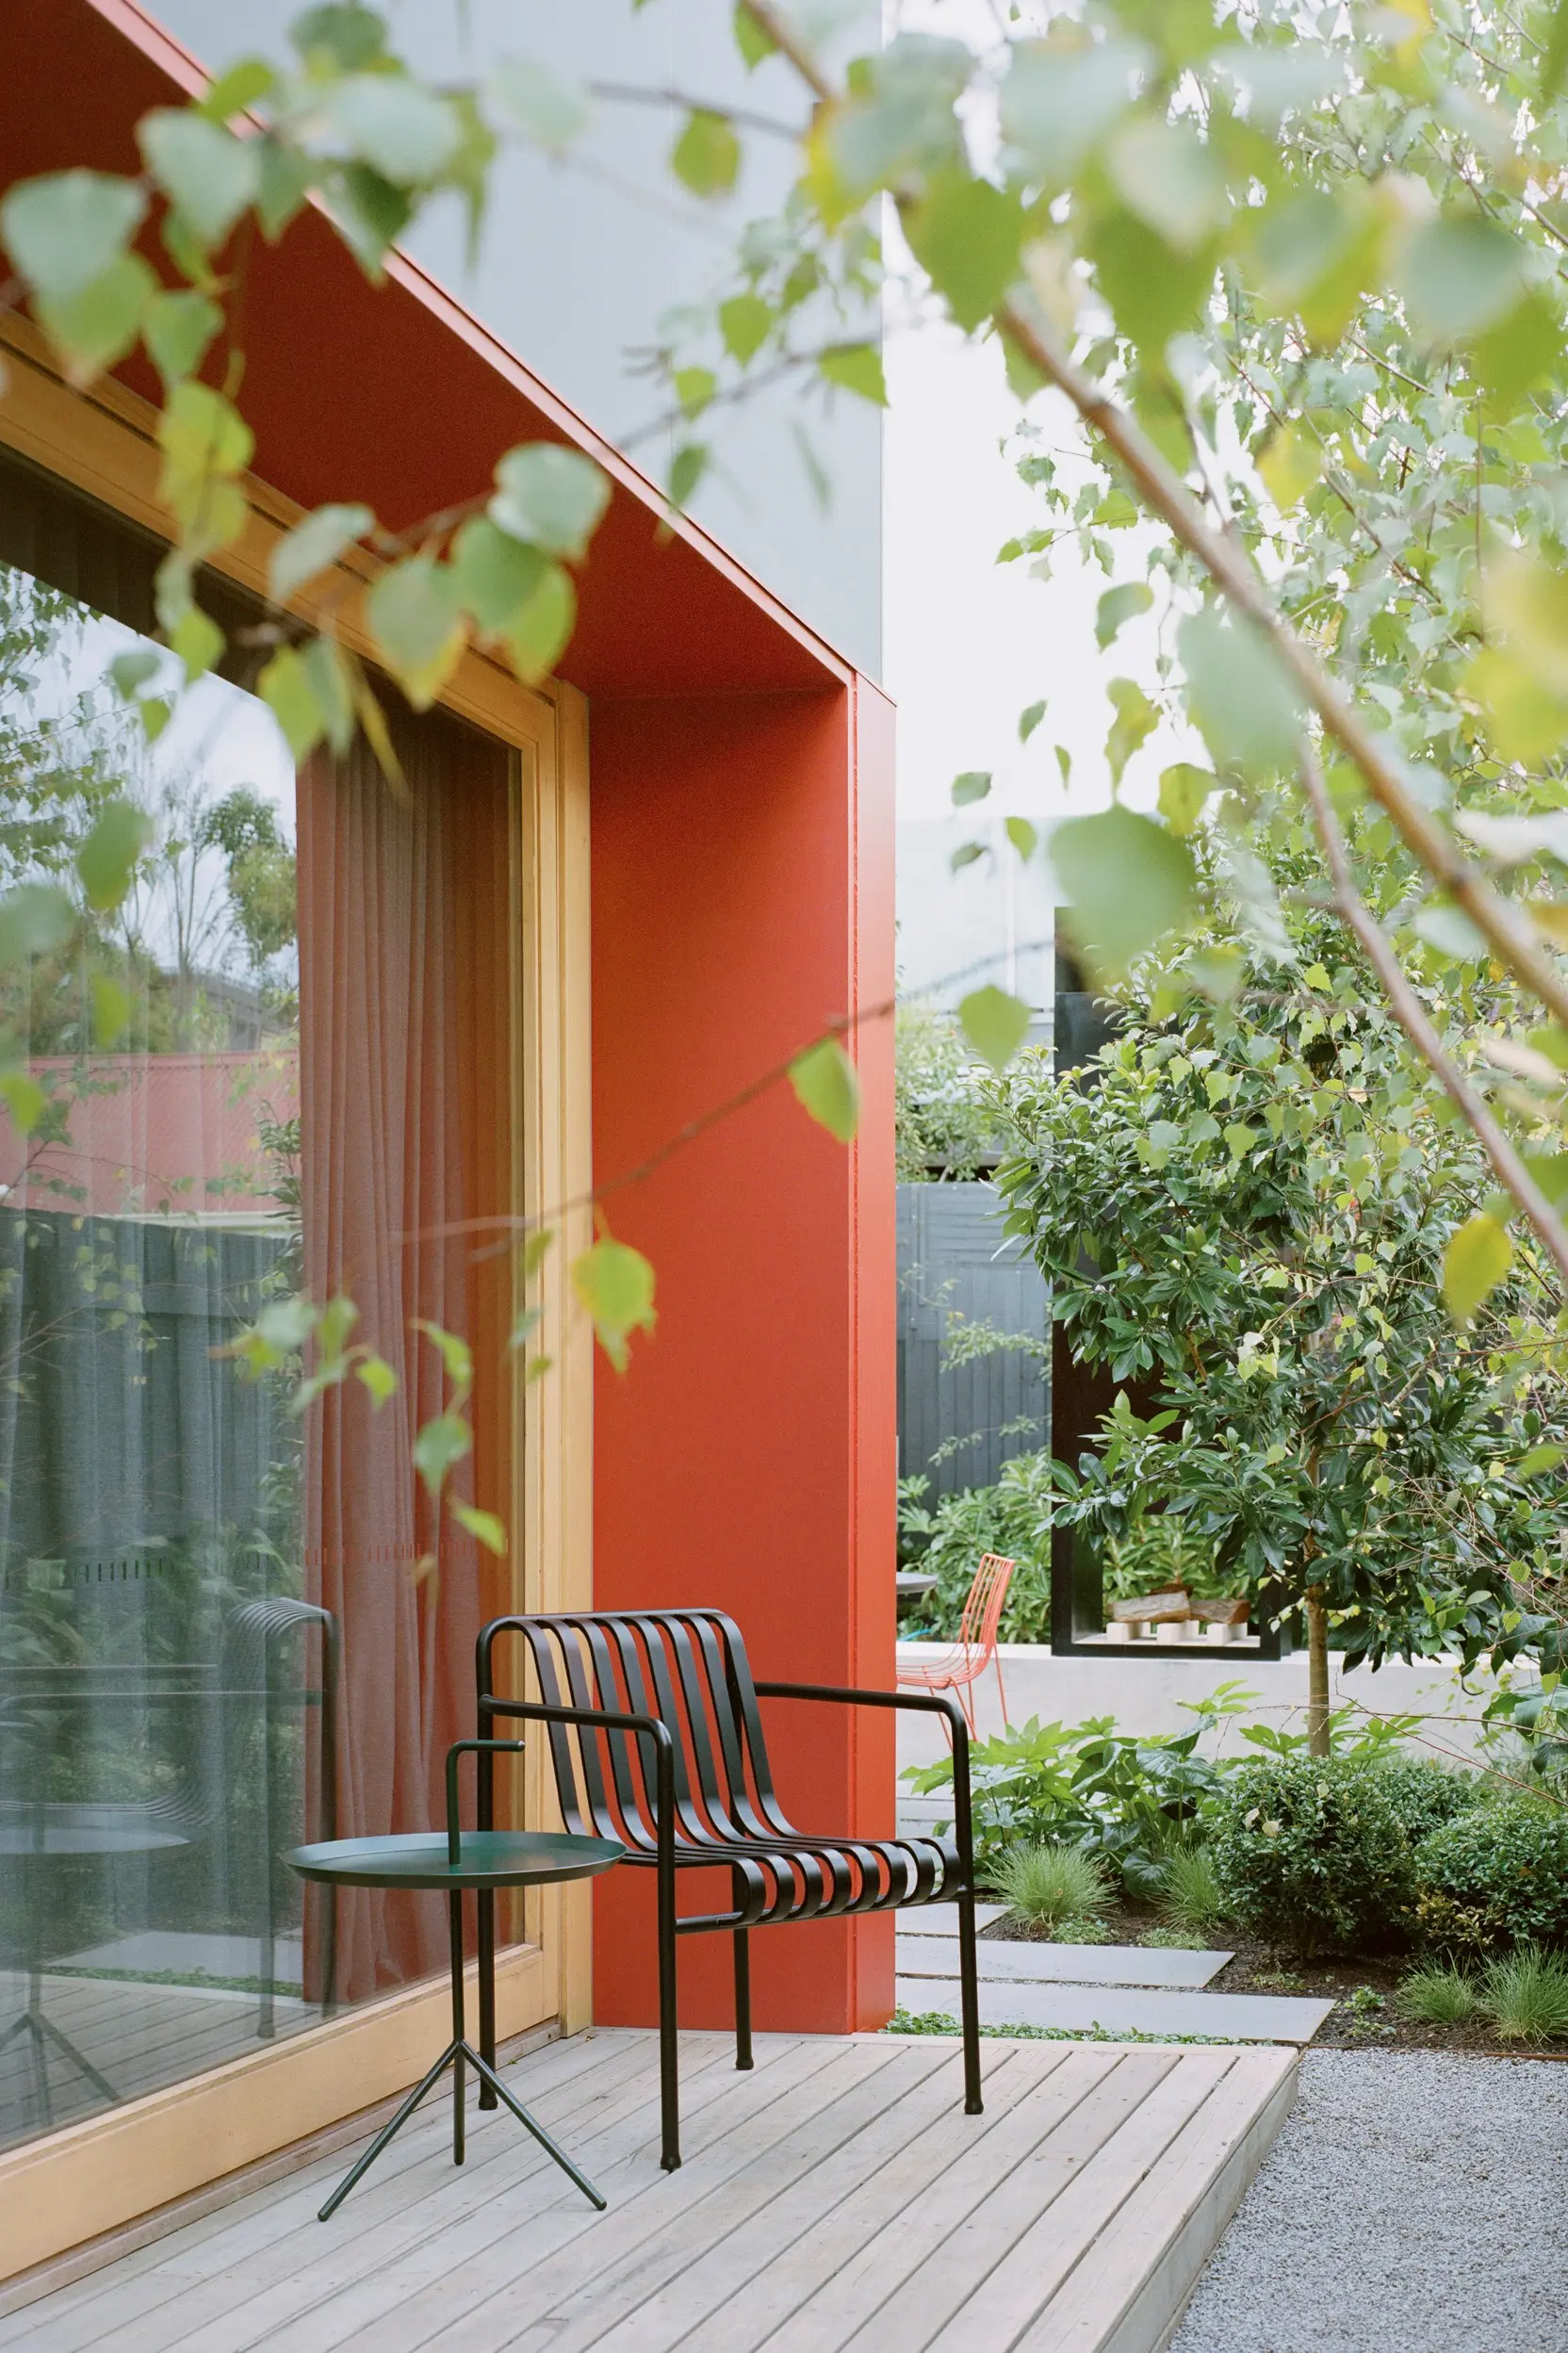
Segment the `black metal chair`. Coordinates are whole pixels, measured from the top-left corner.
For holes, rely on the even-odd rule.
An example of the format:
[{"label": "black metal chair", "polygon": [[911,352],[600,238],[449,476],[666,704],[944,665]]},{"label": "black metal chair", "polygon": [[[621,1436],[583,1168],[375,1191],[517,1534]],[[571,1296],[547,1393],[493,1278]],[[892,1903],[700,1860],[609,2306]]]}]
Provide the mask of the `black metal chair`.
[{"label": "black metal chair", "polygon": [[[657,1871],[663,2168],[679,2165],[676,1960],[678,1936],[727,1930],[733,1935],[737,2068],[752,2067],[748,1933],[751,1928],[955,1902],[958,1909],[966,2113],[982,2113],[968,1731],[960,1706],[951,1695],[754,1681],[740,1629],[723,1611],[693,1610],[503,1616],[483,1628],[477,1644],[478,1735],[492,1738],[498,1718],[547,1724],[562,1819],[568,1832],[619,1839],[626,1863]],[[775,1790],[760,1709],[760,1698],[919,1710],[946,1718],[954,1749],[955,1835],[872,1839],[802,1834],[787,1820]],[[731,1909],[678,1918],[677,1873],[719,1866],[731,1871]],[[494,2066],[494,1896],[480,1897],[480,2047]],[[539,1691],[536,1700],[498,1691],[494,1667],[498,1639],[520,1636]],[[479,1826],[494,1827],[493,1754],[480,1755]]]}]

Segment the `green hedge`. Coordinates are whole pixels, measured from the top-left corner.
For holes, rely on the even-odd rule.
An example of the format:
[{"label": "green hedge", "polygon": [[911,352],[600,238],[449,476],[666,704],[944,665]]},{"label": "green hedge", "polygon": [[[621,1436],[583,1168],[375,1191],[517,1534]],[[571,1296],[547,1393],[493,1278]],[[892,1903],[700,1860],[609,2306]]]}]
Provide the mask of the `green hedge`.
[{"label": "green hedge", "polygon": [[1414,1858],[1422,1890],[1416,1907],[1416,1930],[1423,1942],[1461,1953],[1481,1952],[1502,1940],[1568,1943],[1568,1810],[1542,1799],[1523,1796],[1474,1806],[1424,1838]]},{"label": "green hedge", "polygon": [[1292,1757],[1235,1766],[1214,1807],[1209,1849],[1231,1913],[1239,1925],[1304,1953],[1353,1950],[1396,1942],[1408,1920],[1414,1895],[1414,1848],[1403,1817],[1431,1803],[1431,1795],[1384,1764]]}]

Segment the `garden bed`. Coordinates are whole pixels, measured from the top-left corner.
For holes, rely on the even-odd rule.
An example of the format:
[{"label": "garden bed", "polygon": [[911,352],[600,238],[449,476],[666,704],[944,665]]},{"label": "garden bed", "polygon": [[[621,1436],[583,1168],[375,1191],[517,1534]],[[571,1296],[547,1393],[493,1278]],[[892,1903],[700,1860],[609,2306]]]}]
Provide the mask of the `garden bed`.
[{"label": "garden bed", "polygon": [[[1234,1929],[1207,1939],[1208,1950],[1230,1951],[1235,1957],[1208,1984],[1207,1992],[1281,1994],[1333,2000],[1337,2007],[1314,2037],[1314,2048],[1401,2051],[1418,2051],[1497,2056],[1568,2059],[1568,2035],[1532,2047],[1500,2039],[1483,2017],[1449,2027],[1410,2019],[1397,2007],[1397,1988],[1413,1965],[1410,1955],[1302,1957]],[[1162,1923],[1154,1908],[1120,1901],[1102,1916],[1108,1943],[1138,1947],[1152,1936],[1163,1944]],[[1004,1916],[980,1932],[983,1940],[1051,1941],[1048,1933]]]}]

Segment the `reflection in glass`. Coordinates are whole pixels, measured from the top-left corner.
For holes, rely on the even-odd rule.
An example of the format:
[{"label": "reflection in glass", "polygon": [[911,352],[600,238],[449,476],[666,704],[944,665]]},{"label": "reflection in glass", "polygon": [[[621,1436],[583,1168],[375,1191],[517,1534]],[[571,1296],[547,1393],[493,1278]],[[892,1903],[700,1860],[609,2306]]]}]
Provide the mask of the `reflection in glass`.
[{"label": "reflection in glass", "polygon": [[[484,1224],[510,1207],[510,775],[502,751],[446,721],[403,727],[404,800],[361,758],[295,772],[268,711],[235,682],[206,678],[160,729],[104,682],[116,654],[156,646],[26,570],[0,564],[0,892],[41,879],[64,883],[80,909],[68,943],[0,969],[0,2146],[211,2066],[442,1965],[439,1899],[344,1899],[335,1918],[278,1859],[303,1837],[425,1827],[439,1818],[438,1757],[470,1724],[472,1633],[505,1595],[504,1572],[421,1493],[409,1466],[413,1431],[442,1406],[440,1359],[413,1327],[420,1316],[467,1336],[487,1367],[504,1361],[512,1267]],[[291,1410],[299,1365],[247,1382],[224,1351],[240,1326],[298,1288],[354,1297],[364,1334],[399,1371],[399,1395],[381,1410],[352,1382],[301,1417]],[[124,905],[95,911],[75,858],[106,803],[126,797],[147,813],[151,842]],[[458,1491],[510,1517],[508,1408],[489,1377]]]}]

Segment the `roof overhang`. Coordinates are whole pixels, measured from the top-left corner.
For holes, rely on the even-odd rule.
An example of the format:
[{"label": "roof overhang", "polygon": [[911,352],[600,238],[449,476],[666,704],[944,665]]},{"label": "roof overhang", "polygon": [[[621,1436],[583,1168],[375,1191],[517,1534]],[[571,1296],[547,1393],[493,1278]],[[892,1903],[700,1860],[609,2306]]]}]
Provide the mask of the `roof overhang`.
[{"label": "roof overhang", "polygon": [[[423,270],[399,254],[381,286],[370,286],[328,221],[314,207],[299,217],[275,249],[256,244],[247,269],[243,410],[257,438],[253,472],[302,507],[335,499],[363,499],[395,531],[482,493],[499,452],[526,439],[557,439],[593,454],[615,487],[580,580],[580,622],[560,674],[593,697],[824,689],[848,680],[853,668],[693,522],[668,515],[659,490]],[[0,84],[0,183],[76,165],[131,174],[141,170],[134,125],[150,107],[180,103],[206,87],[204,72],[134,0],[10,0]],[[155,398],[156,382],[139,356],[118,372],[130,389]]]}]

